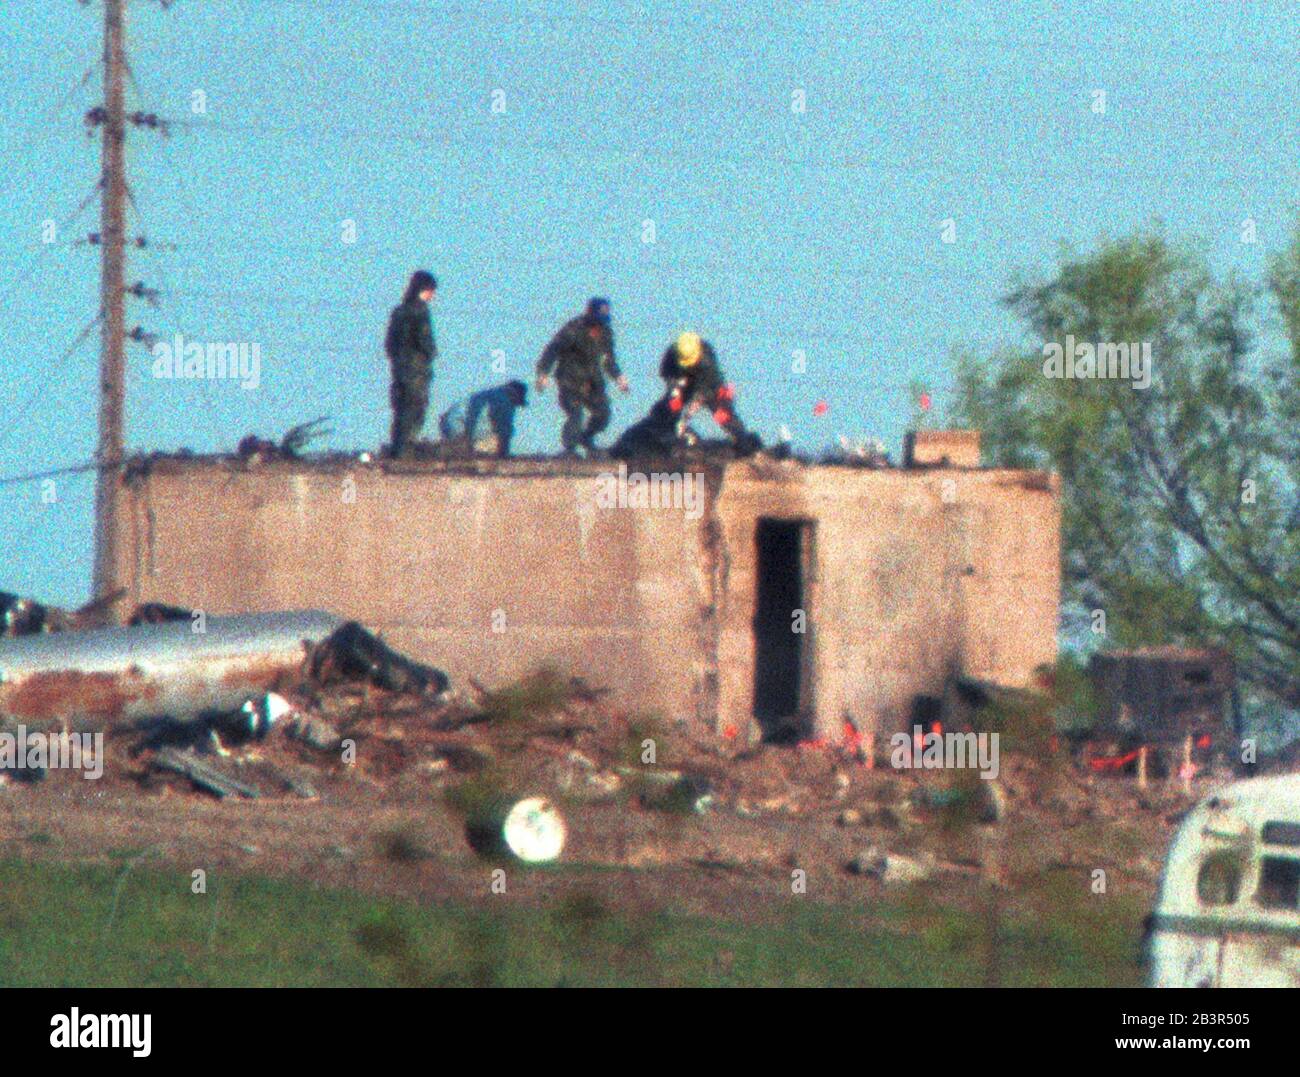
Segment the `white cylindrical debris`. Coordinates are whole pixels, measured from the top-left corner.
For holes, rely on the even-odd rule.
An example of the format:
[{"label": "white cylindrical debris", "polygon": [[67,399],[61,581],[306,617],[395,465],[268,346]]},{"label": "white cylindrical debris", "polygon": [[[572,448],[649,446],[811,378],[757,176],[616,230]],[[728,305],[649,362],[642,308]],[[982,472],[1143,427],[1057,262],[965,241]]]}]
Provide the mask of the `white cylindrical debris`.
[{"label": "white cylindrical debris", "polygon": [[486,856],[503,856],[527,864],[547,863],[556,859],[563,849],[567,835],[567,828],[561,815],[550,801],[542,797],[527,797],[519,800],[503,799],[475,814],[467,824],[467,837],[473,849]]},{"label": "white cylindrical debris", "polygon": [[549,801],[541,797],[532,797],[521,800],[510,809],[502,825],[502,832],[505,843],[514,856],[526,863],[540,863],[552,861],[558,857],[563,848],[567,833],[563,818]]}]

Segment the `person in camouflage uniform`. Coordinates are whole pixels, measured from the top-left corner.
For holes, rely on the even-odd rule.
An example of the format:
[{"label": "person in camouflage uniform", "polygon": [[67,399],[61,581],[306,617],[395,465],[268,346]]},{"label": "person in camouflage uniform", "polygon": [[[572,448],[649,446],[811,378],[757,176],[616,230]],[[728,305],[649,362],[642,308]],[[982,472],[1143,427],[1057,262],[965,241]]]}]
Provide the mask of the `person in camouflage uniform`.
[{"label": "person in camouflage uniform", "polygon": [[406,456],[421,433],[428,407],[434,362],[437,352],[429,305],[436,295],[437,282],[431,273],[421,270],[412,275],[402,301],[391,313],[385,341],[385,351],[390,361],[392,374],[390,397],[393,412],[390,452],[395,457]]},{"label": "person in camouflage uniform", "polygon": [[609,300],[593,297],[582,315],[567,322],[550,341],[538,361],[536,387],[539,392],[543,392],[553,371],[557,386],[559,403],[566,416],[561,433],[564,453],[572,455],[580,443],[589,454],[596,451],[594,437],[608,426],[611,412],[605,382],[607,376],[614,379],[620,391],[627,393],[630,388],[615,359]]},{"label": "person in camouflage uniform", "polygon": [[715,422],[728,434],[737,449],[751,453],[761,447],[761,441],[746,429],[734,410],[735,388],[725,381],[714,348],[694,332],[684,332],[666,350],[661,360],[660,375],[667,384],[667,407],[678,416],[678,435],[683,434],[690,417],[702,407],[710,408]]}]

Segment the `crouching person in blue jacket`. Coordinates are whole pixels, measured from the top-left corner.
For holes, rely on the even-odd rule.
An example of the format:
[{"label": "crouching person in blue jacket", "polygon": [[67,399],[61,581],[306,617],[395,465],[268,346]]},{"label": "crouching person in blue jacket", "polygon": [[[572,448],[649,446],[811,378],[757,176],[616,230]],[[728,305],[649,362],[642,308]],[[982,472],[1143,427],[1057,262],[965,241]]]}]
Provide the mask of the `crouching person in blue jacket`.
[{"label": "crouching person in blue jacket", "polygon": [[[470,450],[492,453],[501,458],[509,457],[516,409],[527,405],[527,385],[522,381],[514,380],[502,385],[480,391],[455,404],[441,415],[439,422],[440,432],[444,440],[462,442]],[[479,431],[479,424],[485,411],[491,431]]]}]

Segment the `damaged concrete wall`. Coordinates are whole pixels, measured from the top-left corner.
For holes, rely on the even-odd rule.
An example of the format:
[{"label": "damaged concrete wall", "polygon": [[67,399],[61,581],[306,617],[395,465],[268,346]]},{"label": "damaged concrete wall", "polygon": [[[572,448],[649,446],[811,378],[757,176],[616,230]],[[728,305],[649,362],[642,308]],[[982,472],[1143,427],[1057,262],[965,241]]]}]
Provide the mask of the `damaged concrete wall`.
[{"label": "damaged concrete wall", "polygon": [[[756,575],[754,531],[759,516],[779,516],[813,521],[815,565],[808,596],[817,728],[822,735],[838,736],[847,718],[861,731],[904,729],[916,694],[942,695],[945,676],[956,671],[1010,685],[1027,685],[1036,666],[1056,659],[1060,579],[1058,488],[1049,477],[1013,471],[802,469],[760,464],[728,470],[724,514],[731,567],[719,662],[723,675],[719,719],[744,727],[751,707],[749,683],[754,661],[752,618]],[[789,478],[778,482],[767,476],[778,470]]]},{"label": "damaged concrete wall", "polygon": [[595,483],[612,465],[517,460],[466,467],[434,463],[406,465],[270,462],[252,467],[231,460],[164,459],[126,480],[122,576],[130,589],[121,606],[156,600],[222,613],[316,606],[363,621],[396,647],[447,670],[456,682],[506,683],[545,661],[584,676],[634,707],[749,734],[752,714],[757,520],[761,517],[809,520],[815,540],[805,598],[816,727],[835,737],[848,717],[863,730],[901,727],[918,692],[939,694],[948,671],[1024,685],[1037,665],[1055,658],[1059,581],[1059,503],[1054,483],[1033,473],[944,469],[917,471],[818,468],[761,460],[707,469],[707,498],[697,509],[599,507]]},{"label": "damaged concrete wall", "polygon": [[488,686],[505,684],[545,661],[591,678],[631,700],[658,701],[671,713],[691,714],[691,684],[681,667],[695,641],[697,540],[681,512],[597,509],[591,493],[599,467],[531,468],[524,462],[497,465],[490,479],[443,468],[389,470],[374,466],[266,464],[250,469],[232,461],[160,461],[125,490],[129,561],[122,572],[130,591],[122,605],[161,599],[218,613],[313,606],[340,612],[380,632],[391,645],[443,668],[461,685],[471,676]]}]

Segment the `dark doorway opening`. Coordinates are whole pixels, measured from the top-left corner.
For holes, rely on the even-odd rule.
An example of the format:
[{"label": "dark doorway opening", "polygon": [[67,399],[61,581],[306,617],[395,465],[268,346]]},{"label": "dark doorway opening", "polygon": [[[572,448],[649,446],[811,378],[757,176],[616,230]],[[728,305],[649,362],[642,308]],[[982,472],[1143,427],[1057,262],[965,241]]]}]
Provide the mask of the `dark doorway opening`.
[{"label": "dark doorway opening", "polygon": [[753,626],[755,640],[754,715],[767,741],[794,742],[812,735],[808,641],[811,628],[806,589],[811,561],[812,524],[806,521],[769,518],[759,518],[756,527],[756,599]]}]

